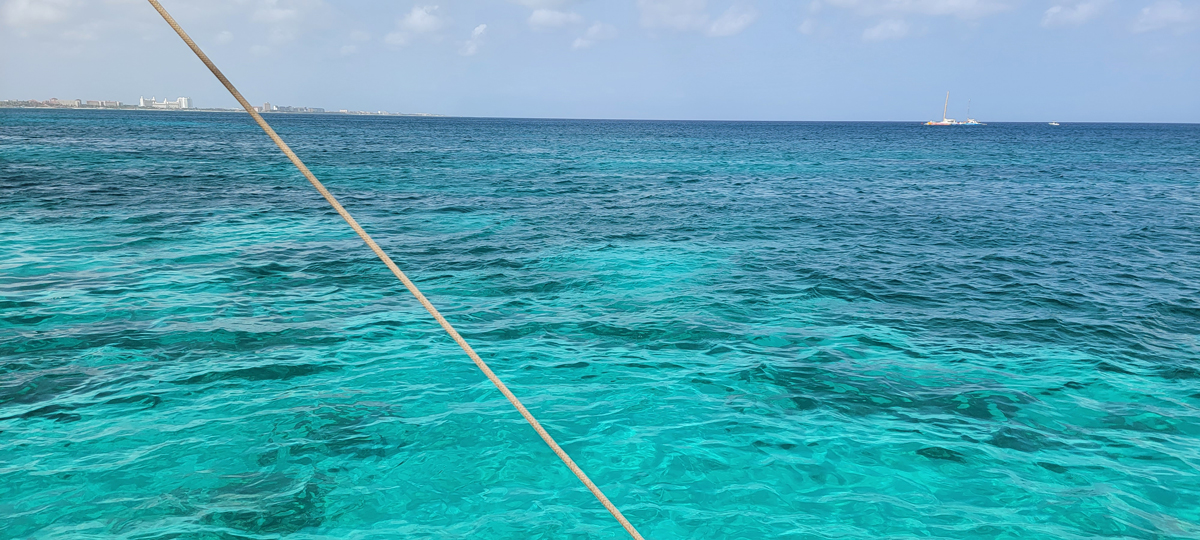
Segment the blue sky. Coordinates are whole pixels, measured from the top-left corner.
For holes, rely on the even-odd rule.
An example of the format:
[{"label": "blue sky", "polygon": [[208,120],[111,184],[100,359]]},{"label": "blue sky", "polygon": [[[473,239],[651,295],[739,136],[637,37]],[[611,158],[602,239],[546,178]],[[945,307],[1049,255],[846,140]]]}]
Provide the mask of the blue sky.
[{"label": "blue sky", "polygon": [[[786,120],[922,120],[939,117],[945,92],[951,91],[951,116],[963,117],[969,98],[973,116],[983,121],[1200,121],[1200,0],[423,0],[419,1],[245,0],[162,0],[166,6],[252,102],[471,116],[602,118]],[[237,105],[143,0],[0,0],[0,99],[70,98],[136,101],[139,96],[190,96],[200,107],[231,107]]]}]

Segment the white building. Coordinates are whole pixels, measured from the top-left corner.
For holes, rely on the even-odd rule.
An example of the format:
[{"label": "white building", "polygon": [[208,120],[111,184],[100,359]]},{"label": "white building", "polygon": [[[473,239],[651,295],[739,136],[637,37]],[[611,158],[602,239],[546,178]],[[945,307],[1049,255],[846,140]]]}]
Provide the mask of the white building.
[{"label": "white building", "polygon": [[192,108],[192,103],[190,97],[180,97],[174,101],[168,101],[164,98],[164,102],[157,102],[155,96],[148,100],[142,96],[139,101],[139,107],[162,109],[188,109]]}]

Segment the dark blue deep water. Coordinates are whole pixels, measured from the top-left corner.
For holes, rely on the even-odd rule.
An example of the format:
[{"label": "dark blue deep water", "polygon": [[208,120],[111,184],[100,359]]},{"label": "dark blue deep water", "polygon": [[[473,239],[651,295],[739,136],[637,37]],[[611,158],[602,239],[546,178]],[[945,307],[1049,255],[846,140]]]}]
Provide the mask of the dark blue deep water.
[{"label": "dark blue deep water", "polygon": [[[895,538],[1200,538],[1200,125],[1001,124],[952,128],[893,123],[723,123],[513,120],[276,115],[268,119],[649,539]],[[624,533],[432,320],[244,114],[0,110],[0,538],[248,539],[487,538],[622,538]]]}]

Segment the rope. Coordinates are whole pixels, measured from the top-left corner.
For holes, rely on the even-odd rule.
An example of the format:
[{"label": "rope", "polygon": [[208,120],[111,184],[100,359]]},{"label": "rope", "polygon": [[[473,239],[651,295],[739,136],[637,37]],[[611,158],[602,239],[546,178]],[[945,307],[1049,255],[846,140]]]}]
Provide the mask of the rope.
[{"label": "rope", "polygon": [[251,116],[258,125],[263,130],[305,177],[403,284],[518,411],[543,440],[635,540],[644,540],[635,528],[558,444],[519,400],[401,270],[314,175],[196,44],[157,0],[147,0]]}]

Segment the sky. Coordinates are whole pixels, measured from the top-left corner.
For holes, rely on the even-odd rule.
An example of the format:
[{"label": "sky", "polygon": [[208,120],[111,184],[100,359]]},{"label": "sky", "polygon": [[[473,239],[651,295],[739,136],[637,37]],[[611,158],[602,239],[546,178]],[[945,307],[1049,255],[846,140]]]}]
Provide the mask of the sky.
[{"label": "sky", "polygon": [[[950,92],[950,117],[972,116],[982,121],[1200,122],[1200,0],[417,0],[161,0],[164,5],[251,102],[339,109],[498,117],[733,120],[924,120],[940,118],[946,92]],[[236,103],[144,0],[0,0],[0,99],[102,99],[136,103],[139,97],[191,97],[197,107],[237,107]]]}]

